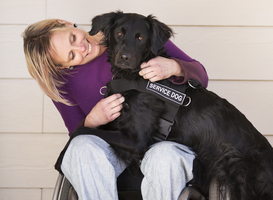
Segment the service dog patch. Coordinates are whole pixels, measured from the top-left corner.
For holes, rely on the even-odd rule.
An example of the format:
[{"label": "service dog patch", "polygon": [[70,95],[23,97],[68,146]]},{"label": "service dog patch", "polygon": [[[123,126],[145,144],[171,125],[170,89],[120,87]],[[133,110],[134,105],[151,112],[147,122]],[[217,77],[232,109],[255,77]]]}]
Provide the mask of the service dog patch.
[{"label": "service dog patch", "polygon": [[152,82],[149,81],[147,84],[146,89],[152,92],[156,93],[161,96],[177,104],[182,105],[186,96],[185,94],[173,89],[169,87],[158,83]]}]

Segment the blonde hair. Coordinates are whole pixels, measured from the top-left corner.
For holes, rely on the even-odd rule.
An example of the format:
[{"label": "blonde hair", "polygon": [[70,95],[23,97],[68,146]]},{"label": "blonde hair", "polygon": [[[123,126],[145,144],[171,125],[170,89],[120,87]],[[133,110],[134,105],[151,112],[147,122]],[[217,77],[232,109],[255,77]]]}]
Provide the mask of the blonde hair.
[{"label": "blonde hair", "polygon": [[65,72],[58,63],[57,63],[52,59],[51,55],[54,50],[51,40],[51,37],[54,32],[63,28],[67,25],[59,22],[57,19],[49,19],[34,23],[26,28],[22,35],[24,42],[24,51],[28,70],[30,74],[38,83],[40,87],[46,95],[54,101],[63,103],[67,105],[72,105],[62,95],[63,92],[59,90],[60,86],[65,83],[63,76]]}]

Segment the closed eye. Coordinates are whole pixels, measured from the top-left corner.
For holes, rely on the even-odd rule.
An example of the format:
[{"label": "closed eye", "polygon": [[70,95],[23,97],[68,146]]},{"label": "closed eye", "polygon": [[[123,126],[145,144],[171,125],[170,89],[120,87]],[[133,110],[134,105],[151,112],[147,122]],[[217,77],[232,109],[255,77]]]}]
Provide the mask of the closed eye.
[{"label": "closed eye", "polygon": [[[70,60],[74,60],[75,56],[75,53],[72,51],[70,51],[70,56],[69,54]],[[74,34],[72,34],[71,45],[76,42],[76,35]]]},{"label": "closed eye", "polygon": [[71,52],[71,60],[74,60],[75,56],[75,54],[72,50]]},{"label": "closed eye", "polygon": [[76,37],[73,33],[73,37],[72,41],[75,42],[76,41]]}]

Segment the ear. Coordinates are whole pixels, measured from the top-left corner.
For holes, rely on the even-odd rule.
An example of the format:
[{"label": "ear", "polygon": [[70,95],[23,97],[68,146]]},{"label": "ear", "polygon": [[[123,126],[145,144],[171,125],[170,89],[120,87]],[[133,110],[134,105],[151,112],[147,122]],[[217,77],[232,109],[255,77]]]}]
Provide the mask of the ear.
[{"label": "ear", "polygon": [[150,15],[147,18],[148,21],[150,25],[151,31],[152,29],[151,40],[151,50],[156,56],[158,53],[158,52],[173,34],[173,33],[172,29],[165,24],[157,20],[154,16]]},{"label": "ear", "polygon": [[66,24],[67,25],[73,26],[73,24],[74,23],[63,20],[59,20],[61,19],[57,20],[58,22],[58,23],[62,24]]},{"label": "ear", "polygon": [[91,35],[95,35],[100,31],[104,34],[103,43],[101,44],[108,47],[109,45],[110,30],[114,26],[115,22],[123,16],[124,16],[123,12],[119,11],[115,12],[106,13],[101,15],[99,15],[97,16],[92,19],[92,28],[89,33]]},{"label": "ear", "polygon": [[115,23],[116,20],[120,18],[120,17],[124,15],[123,12],[119,11],[115,12],[107,13],[100,15],[99,15],[93,18],[92,21],[92,28],[89,33],[90,35],[94,35],[101,31],[105,34],[105,30],[108,28],[112,27]]}]

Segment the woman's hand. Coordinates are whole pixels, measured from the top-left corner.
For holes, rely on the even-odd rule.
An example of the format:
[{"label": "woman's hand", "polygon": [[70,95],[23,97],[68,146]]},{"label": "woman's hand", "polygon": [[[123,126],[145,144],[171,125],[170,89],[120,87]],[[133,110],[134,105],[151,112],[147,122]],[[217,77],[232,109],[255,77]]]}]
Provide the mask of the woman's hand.
[{"label": "woman's hand", "polygon": [[120,116],[120,111],[122,108],[122,103],[124,102],[125,98],[120,94],[115,94],[110,96],[99,101],[93,108],[87,116],[85,120],[84,126],[92,128],[95,128],[101,125],[107,124],[108,123],[114,120],[118,117]]},{"label": "woman's hand", "polygon": [[144,79],[148,79],[152,82],[158,81],[164,79],[166,79],[174,75],[175,76],[184,76],[184,74],[181,67],[175,60],[162,57],[158,56],[158,57],[152,59],[147,62],[142,63],[141,66],[140,66],[142,70],[139,73],[140,76],[143,76]]}]

